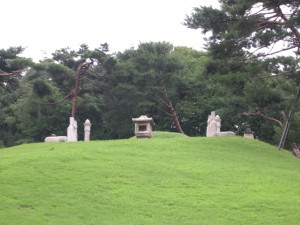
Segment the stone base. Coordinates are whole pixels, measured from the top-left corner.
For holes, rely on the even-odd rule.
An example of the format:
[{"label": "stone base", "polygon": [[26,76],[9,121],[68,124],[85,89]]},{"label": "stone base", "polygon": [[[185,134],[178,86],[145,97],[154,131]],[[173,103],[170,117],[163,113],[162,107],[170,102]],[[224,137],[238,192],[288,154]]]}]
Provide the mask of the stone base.
[{"label": "stone base", "polygon": [[244,138],[254,139],[254,134],[252,133],[244,133]]},{"label": "stone base", "polygon": [[65,142],[67,141],[67,137],[65,136],[50,136],[45,138],[45,142]]},{"label": "stone base", "polygon": [[214,133],[213,137],[214,136],[235,136],[235,133],[231,131],[226,131],[222,132]]},{"label": "stone base", "polygon": [[138,138],[151,138],[152,136],[152,134],[147,132],[148,133],[135,133],[135,136]]}]

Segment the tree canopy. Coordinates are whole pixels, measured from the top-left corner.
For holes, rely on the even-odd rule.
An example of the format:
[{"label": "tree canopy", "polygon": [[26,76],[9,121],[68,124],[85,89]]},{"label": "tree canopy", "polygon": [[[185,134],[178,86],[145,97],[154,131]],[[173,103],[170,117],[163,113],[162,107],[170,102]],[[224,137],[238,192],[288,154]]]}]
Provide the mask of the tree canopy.
[{"label": "tree canopy", "polygon": [[[93,56],[95,61],[78,80],[77,111],[76,115],[79,126],[79,137],[83,135],[83,124],[86,119],[90,119],[92,126],[91,139],[110,139],[131,137],[134,133],[131,118],[145,114],[152,115],[156,124],[154,129],[159,130],[183,132],[190,136],[205,135],[207,116],[212,111],[217,111],[223,120],[222,129],[234,131],[238,134],[242,134],[247,127],[251,127],[260,139],[272,143],[277,143],[284,119],[284,114],[293,99],[293,89],[295,85],[295,77],[276,76],[276,67],[280,61],[286,68],[277,67],[281,72],[285,70],[294,70],[297,74],[296,61],[283,57],[279,60],[267,59],[253,59],[235,70],[229,68],[225,70],[216,64],[217,60],[210,52],[203,52],[184,47],[175,47],[171,44],[166,42],[141,43],[137,49],[129,49],[117,54],[110,55],[100,49],[92,50],[86,45],[81,45],[77,51],[67,48],[57,50],[52,57],[31,65],[29,69],[21,76],[13,76],[18,83],[12,92],[3,92],[0,99],[1,109],[0,119],[2,144],[6,146],[27,142],[43,141],[45,137],[54,133],[58,135],[65,135],[72,105],[72,101],[77,69]],[[299,109],[297,109],[291,131],[291,141],[297,140],[298,120]],[[14,57],[18,59],[17,53]]]},{"label": "tree canopy", "polygon": [[218,0],[221,4],[220,9],[216,9],[211,7],[196,7],[190,16],[186,17],[185,24],[188,28],[196,29],[201,28],[203,33],[210,33],[208,40],[208,46],[212,52],[217,54],[221,50],[224,55],[252,57],[253,55],[262,56],[273,55],[280,52],[290,50],[294,50],[295,54],[299,56],[300,38],[300,14],[299,10],[300,4],[299,0]]},{"label": "tree canopy", "polygon": [[[201,29],[202,32],[207,35],[206,42],[206,47],[213,59],[207,65],[207,72],[216,78],[216,82],[224,82],[228,88],[228,92],[234,94],[236,100],[241,103],[237,110],[241,110],[249,117],[241,120],[243,124],[253,123],[253,116],[257,120],[261,120],[268,121],[280,129],[276,129],[269,126],[267,130],[271,132],[269,137],[265,137],[266,131],[258,132],[264,134],[265,138],[269,140],[272,135],[275,143],[275,132],[280,133],[283,124],[287,119],[287,114],[291,103],[295,97],[296,88],[300,83],[299,63],[300,31],[300,11],[299,13],[300,2],[291,0],[219,0],[220,4],[220,8],[204,7],[196,7],[190,15],[186,17],[185,24],[188,27],[194,29]],[[253,125],[257,128],[262,126],[255,122]]]}]

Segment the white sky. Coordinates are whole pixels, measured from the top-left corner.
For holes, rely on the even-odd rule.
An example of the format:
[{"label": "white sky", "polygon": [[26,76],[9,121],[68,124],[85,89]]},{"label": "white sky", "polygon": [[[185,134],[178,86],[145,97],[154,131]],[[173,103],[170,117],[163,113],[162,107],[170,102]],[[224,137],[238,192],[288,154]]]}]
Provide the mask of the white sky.
[{"label": "white sky", "polygon": [[106,42],[109,44],[111,52],[123,51],[132,47],[136,48],[141,43],[153,41],[166,41],[171,43],[176,46],[184,46],[191,47],[197,50],[201,50],[204,44],[203,37],[200,30],[193,30],[188,28],[183,25],[184,19],[192,12],[193,8],[202,5],[209,5],[218,6],[217,0],[154,0],[150,1],[136,0],[85,0],[81,1],[73,0],[8,0],[2,2],[0,12],[1,30],[0,49],[16,46],[20,46],[27,47],[23,55],[37,60],[51,54],[56,50],[61,48],[68,47],[77,50],[80,44],[85,43],[92,48],[97,47]]}]

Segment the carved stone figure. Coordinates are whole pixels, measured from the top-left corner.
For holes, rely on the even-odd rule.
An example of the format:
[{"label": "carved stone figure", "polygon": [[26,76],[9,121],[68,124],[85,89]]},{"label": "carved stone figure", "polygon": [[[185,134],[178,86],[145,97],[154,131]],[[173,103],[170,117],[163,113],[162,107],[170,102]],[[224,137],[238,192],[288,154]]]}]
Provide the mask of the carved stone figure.
[{"label": "carved stone figure", "polygon": [[217,115],[216,117],[215,111],[212,111],[210,115],[208,116],[207,125],[206,135],[207,137],[218,136],[234,136],[235,134],[234,132],[230,131],[221,132],[221,118]]},{"label": "carved stone figure", "polygon": [[67,141],[70,142],[77,142],[78,138],[77,133],[77,121],[73,118],[75,117],[70,117],[70,123],[67,129]]}]

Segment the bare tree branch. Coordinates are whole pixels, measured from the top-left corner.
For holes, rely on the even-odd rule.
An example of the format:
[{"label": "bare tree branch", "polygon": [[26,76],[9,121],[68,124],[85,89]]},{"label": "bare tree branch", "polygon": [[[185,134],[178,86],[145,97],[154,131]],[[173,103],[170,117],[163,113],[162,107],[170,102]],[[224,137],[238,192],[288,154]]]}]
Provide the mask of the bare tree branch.
[{"label": "bare tree branch", "polygon": [[171,114],[159,107],[155,105],[153,105],[153,106],[163,112],[169,116],[173,117],[172,116],[172,114]]},{"label": "bare tree branch", "polygon": [[270,121],[271,121],[277,125],[278,127],[283,128],[283,126],[282,122],[272,117],[266,115],[260,111],[256,111],[258,112],[254,112],[244,113],[244,115],[246,115],[259,116]]},{"label": "bare tree branch", "polygon": [[299,11],[299,6],[295,8],[295,9],[290,16],[290,19],[294,17]]},{"label": "bare tree branch", "polygon": [[11,72],[8,73],[3,71],[3,70],[0,69],[0,76],[12,76],[19,75],[22,71],[23,70],[18,70]]},{"label": "bare tree branch", "polygon": [[171,106],[159,96],[155,94],[154,95],[155,97],[166,106],[169,108],[171,108]]},{"label": "bare tree branch", "polygon": [[76,79],[75,84],[73,97],[72,102],[72,106],[71,117],[75,118],[76,110],[76,101],[78,93],[79,86],[79,82],[83,73],[95,62],[91,59],[90,58],[90,62],[85,62],[79,65],[79,66],[76,73]]},{"label": "bare tree branch", "polygon": [[45,103],[48,105],[52,105],[57,104],[64,101],[69,97],[73,95],[71,92],[69,94],[65,96],[61,99],[55,102],[51,102]]},{"label": "bare tree branch", "polygon": [[172,102],[169,97],[166,85],[162,75],[162,72],[160,72],[161,80],[164,90],[165,97],[167,100],[168,101],[167,105],[168,105],[171,112],[171,116],[173,119],[173,121],[177,130],[181,133],[184,134],[184,132],[180,124],[179,117],[178,119],[177,113],[174,107],[173,106]]},{"label": "bare tree branch", "polygon": [[[282,10],[278,4],[273,0],[273,2],[276,7],[277,12],[279,15],[285,22],[289,28],[290,30],[291,28],[291,30],[297,39],[298,41],[298,43],[300,43],[300,32],[292,25],[288,23],[289,21],[288,19],[282,11]],[[297,46],[300,47],[299,45]]]},{"label": "bare tree branch", "polygon": [[268,56],[276,54],[284,51],[291,50],[291,49],[299,47],[300,46],[294,45],[293,46],[286,48],[273,52],[261,55],[262,56]]}]

